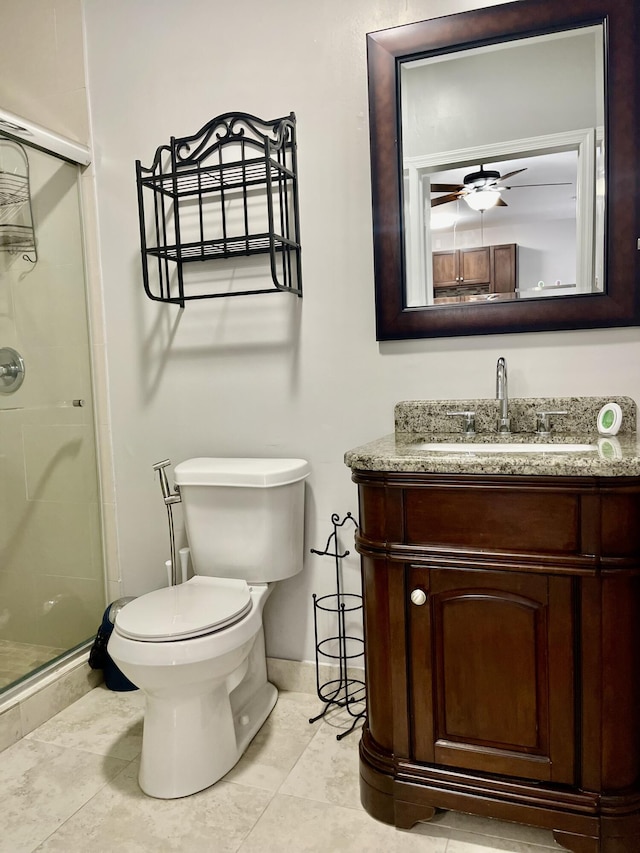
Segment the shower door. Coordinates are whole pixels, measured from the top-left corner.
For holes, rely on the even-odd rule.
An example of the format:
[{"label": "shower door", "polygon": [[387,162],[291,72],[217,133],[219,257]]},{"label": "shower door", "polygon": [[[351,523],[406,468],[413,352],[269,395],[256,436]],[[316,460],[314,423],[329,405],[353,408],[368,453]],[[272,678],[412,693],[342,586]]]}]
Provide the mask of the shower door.
[{"label": "shower door", "polygon": [[79,165],[0,134],[0,691],[87,641],[97,630],[105,604],[103,557],[82,228]]}]

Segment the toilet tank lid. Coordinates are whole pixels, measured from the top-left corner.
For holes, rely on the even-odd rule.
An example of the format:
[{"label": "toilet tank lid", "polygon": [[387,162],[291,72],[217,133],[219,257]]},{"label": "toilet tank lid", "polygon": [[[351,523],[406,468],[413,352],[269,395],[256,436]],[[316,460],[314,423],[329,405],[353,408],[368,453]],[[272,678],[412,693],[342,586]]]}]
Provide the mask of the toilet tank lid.
[{"label": "toilet tank lid", "polygon": [[177,486],[194,485],[205,485],[267,488],[295,483],[306,478],[310,472],[310,466],[306,460],[292,458],[219,458],[201,457],[187,460],[176,465],[174,471],[174,479]]}]

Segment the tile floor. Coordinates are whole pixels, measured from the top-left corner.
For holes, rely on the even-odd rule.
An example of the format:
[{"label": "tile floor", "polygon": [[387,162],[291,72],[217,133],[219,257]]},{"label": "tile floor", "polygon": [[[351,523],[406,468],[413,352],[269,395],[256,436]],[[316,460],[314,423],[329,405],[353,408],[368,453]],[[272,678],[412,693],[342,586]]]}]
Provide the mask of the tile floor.
[{"label": "tile floor", "polygon": [[202,853],[302,853],[308,851],[363,853],[505,853],[545,853],[562,850],[545,831],[448,812],[405,833],[369,818],[359,803],[358,787],[357,732],[338,742],[335,737],[345,719],[337,717],[310,725],[307,719],[322,709],[314,695],[282,691],[275,709],[237,766],[221,782],[194,796],[168,802],[144,796],[136,785],[142,728],[143,697],[139,692],[115,693],[99,686],[0,754],[0,852],[21,853],[38,850],[65,853],[161,853],[168,851]]},{"label": "tile floor", "polygon": [[34,670],[38,667],[49,662],[66,651],[65,649],[5,640],[0,640],[0,688],[6,687]]}]

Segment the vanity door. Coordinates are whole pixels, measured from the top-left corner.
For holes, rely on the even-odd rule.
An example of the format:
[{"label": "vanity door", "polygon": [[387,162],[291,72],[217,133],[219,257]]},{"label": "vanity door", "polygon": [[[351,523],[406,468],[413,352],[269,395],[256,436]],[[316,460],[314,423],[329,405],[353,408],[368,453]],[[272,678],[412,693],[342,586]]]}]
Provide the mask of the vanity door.
[{"label": "vanity door", "polygon": [[407,595],[412,758],[416,761],[560,783],[575,782],[574,622],[571,578],[533,573],[432,568],[413,566],[409,568]]}]

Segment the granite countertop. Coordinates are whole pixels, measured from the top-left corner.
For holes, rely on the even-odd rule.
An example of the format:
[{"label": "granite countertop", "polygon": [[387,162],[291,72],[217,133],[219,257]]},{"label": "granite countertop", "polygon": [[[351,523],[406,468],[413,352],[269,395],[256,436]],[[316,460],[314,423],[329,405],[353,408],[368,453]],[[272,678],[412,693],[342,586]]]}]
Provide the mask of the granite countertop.
[{"label": "granite countertop", "polygon": [[[504,435],[477,435],[472,439],[466,439],[459,433],[451,434],[439,433],[430,435],[392,434],[351,450],[345,454],[345,464],[355,470],[464,474],[564,476],[640,476],[640,442],[636,434],[626,434],[599,442],[600,436],[591,434],[554,436],[554,441],[564,443],[593,444],[598,449],[586,452],[544,452],[542,440],[534,435],[520,434],[508,437],[509,443],[541,443],[541,452],[513,453],[478,452],[473,450],[474,443],[504,442]],[[461,452],[424,451],[418,445],[426,442],[455,442],[460,444]]]},{"label": "granite countertop", "polygon": [[[640,476],[640,441],[636,432],[636,405],[630,398],[545,398],[513,400],[512,405],[516,416],[511,422],[520,428],[505,437],[494,430],[496,403],[488,400],[438,401],[411,401],[397,404],[395,411],[396,432],[349,451],[345,454],[345,464],[354,470],[459,474],[617,477]],[[617,401],[623,412],[623,427],[616,437],[600,437],[595,429],[598,410],[609,400]],[[537,410],[567,411],[567,415],[554,419],[572,431],[559,431],[555,426],[550,435],[541,436],[530,430]],[[467,437],[459,430],[453,433],[452,420],[445,412],[471,410],[477,413],[476,435]],[[540,444],[540,451],[522,452],[490,452],[474,449],[479,443]],[[550,443],[593,445],[593,450],[558,452],[544,449]],[[439,451],[421,448],[424,443],[453,443],[461,445],[459,451]]]}]

